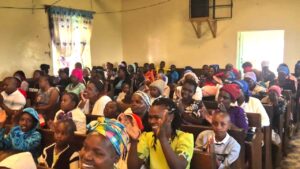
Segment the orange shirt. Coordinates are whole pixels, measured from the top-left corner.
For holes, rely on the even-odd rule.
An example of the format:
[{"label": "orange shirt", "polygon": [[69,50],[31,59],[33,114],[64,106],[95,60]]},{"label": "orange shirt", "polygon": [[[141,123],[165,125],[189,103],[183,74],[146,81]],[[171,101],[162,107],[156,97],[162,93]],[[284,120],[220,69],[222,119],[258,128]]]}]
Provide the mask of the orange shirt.
[{"label": "orange shirt", "polygon": [[147,71],[144,75],[145,79],[151,82],[153,82],[155,80],[154,71],[152,70]]}]

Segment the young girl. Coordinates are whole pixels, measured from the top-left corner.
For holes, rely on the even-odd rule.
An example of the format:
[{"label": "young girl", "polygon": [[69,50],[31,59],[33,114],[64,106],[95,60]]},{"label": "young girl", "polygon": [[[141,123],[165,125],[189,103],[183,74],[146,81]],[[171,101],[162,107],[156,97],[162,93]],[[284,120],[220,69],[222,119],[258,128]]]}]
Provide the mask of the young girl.
[{"label": "young girl", "polygon": [[152,128],[152,132],[146,132],[142,133],[140,137],[133,136],[129,133],[131,140],[131,145],[128,157],[128,168],[133,169],[139,169],[142,165],[146,163],[147,167],[151,169],[162,168],[190,168],[189,166],[193,153],[194,146],[194,142],[193,135],[191,134],[180,131],[179,128],[181,124],[181,120],[178,109],[173,101],[169,99],[165,98],[161,98],[154,101],[154,102],[150,109],[148,120]]},{"label": "young girl", "polygon": [[113,101],[111,101],[107,103],[104,109],[104,117],[111,119],[117,119],[118,115],[120,114],[120,110],[118,105],[117,102]]},{"label": "young girl", "polygon": [[83,92],[85,90],[85,86],[82,82],[83,76],[82,70],[80,69],[74,69],[72,72],[71,76],[70,78],[71,82],[65,89],[65,91],[70,92],[72,92],[78,95],[79,96],[81,92]]},{"label": "young girl", "polygon": [[126,100],[123,100],[127,97],[125,96],[128,95],[130,91],[130,85],[127,83],[123,83],[121,88],[122,90],[119,94],[116,100],[118,102],[122,102]]},{"label": "young girl", "polygon": [[122,85],[125,83],[130,84],[131,82],[131,80],[129,76],[126,68],[124,67],[120,67],[118,70],[118,76],[113,82],[112,84],[111,82],[110,88],[111,86],[111,90],[112,96],[117,97],[122,90]]},{"label": "young girl", "polygon": [[182,79],[179,81],[180,85],[179,87],[178,85],[175,89],[173,97],[173,100],[176,101],[182,98],[181,94],[182,86],[182,85],[184,82],[185,81],[189,79],[190,80],[196,81],[195,82],[197,85],[196,91],[194,95],[193,94],[193,99],[198,101],[202,100],[202,90],[198,85],[199,81],[197,75],[194,73],[190,71],[187,71],[184,75]]},{"label": "young girl", "polygon": [[177,105],[181,113],[181,116],[184,124],[204,125],[208,122],[205,120],[208,116],[207,117],[208,113],[202,101],[200,101],[193,99],[194,94],[195,95],[197,87],[198,87],[197,83],[193,80],[192,79],[189,79],[185,80],[183,85],[181,89],[181,97],[182,98],[177,101]]},{"label": "young girl", "polygon": [[43,153],[38,160],[40,165],[43,165],[49,168],[60,169],[78,169],[79,167],[79,156],[78,152],[75,151],[72,146],[69,145],[70,141],[74,136],[74,131],[76,130],[76,126],[72,120],[68,119],[69,120],[62,120],[55,123],[55,128],[54,133],[55,143],[47,147],[43,150]]},{"label": "young girl", "polygon": [[26,108],[22,110],[24,111],[20,114],[20,117],[18,125],[12,128],[7,136],[5,136],[5,118],[3,118],[0,122],[0,149],[6,149],[24,151],[30,151],[35,160],[38,157],[39,149],[41,141],[41,134],[37,131],[35,130],[37,129],[39,125],[39,121],[38,114],[33,108]]},{"label": "young girl", "polygon": [[156,80],[150,84],[150,93],[151,103],[152,103],[157,99],[163,97],[164,90],[165,86],[165,82],[163,80],[159,79],[160,80]]},{"label": "young girl", "polygon": [[164,91],[162,95],[164,96],[162,97],[169,98],[170,96],[170,87],[168,85],[168,77],[165,75],[161,73],[160,72],[157,76],[157,79],[160,79],[164,81],[165,83]]},{"label": "young girl", "polygon": [[61,110],[58,111],[55,116],[54,121],[55,122],[60,120],[69,119],[73,120],[75,124],[77,129],[76,133],[82,134],[86,134],[86,119],[85,115],[77,106],[79,102],[79,100],[78,96],[74,93],[65,93],[62,98],[61,105]]}]

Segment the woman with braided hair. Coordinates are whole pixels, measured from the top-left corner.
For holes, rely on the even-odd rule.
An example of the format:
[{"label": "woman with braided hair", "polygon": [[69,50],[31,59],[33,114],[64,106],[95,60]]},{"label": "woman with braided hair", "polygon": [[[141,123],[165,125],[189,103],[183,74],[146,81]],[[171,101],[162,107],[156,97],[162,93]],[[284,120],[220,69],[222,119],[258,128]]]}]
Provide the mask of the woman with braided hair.
[{"label": "woman with braided hair", "polygon": [[176,105],[171,99],[164,98],[160,98],[155,100],[151,107],[149,112],[148,121],[153,131],[142,133],[139,137],[133,136],[129,134],[131,139],[131,147],[129,152],[127,164],[129,169],[139,169],[144,163],[149,169],[154,169],[158,168],[165,169],[170,168],[175,169],[179,168],[183,169],[188,168],[193,154],[194,140],[192,134],[186,133],[179,130],[181,124],[181,120],[180,116],[179,111]]}]

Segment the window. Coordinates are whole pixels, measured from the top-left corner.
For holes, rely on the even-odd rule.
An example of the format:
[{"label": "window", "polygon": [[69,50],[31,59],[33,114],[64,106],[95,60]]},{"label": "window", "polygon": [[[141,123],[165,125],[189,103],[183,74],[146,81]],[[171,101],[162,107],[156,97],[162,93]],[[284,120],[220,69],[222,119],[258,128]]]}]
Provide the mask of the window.
[{"label": "window", "polygon": [[267,30],[265,31],[252,31],[238,32],[238,47],[237,66],[241,71],[241,66],[244,62],[248,61],[252,63],[255,69],[261,70],[261,62],[265,60],[270,62],[270,67],[269,65],[270,70],[276,73],[277,67],[279,64],[283,63],[284,49],[284,30]]},{"label": "window", "polygon": [[53,70],[54,75],[57,75],[59,69],[69,67],[70,71],[71,72],[76,62],[80,62],[84,68],[86,66],[91,67],[90,41],[92,29],[93,12],[72,9],[59,7],[52,7],[52,6],[47,9],[49,18],[49,23],[51,39],[51,44],[53,64]]}]

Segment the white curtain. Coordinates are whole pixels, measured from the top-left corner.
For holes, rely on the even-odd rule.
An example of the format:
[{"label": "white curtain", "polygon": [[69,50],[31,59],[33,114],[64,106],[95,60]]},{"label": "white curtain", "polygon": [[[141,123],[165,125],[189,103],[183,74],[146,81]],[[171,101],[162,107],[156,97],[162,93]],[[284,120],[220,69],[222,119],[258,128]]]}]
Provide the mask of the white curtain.
[{"label": "white curtain", "polygon": [[91,67],[91,62],[90,41],[92,30],[93,12],[78,10],[71,9],[59,7],[49,7],[47,11],[48,11],[50,31],[51,37],[51,44],[53,61],[53,65],[54,75],[58,75],[58,70],[62,68],[69,67],[71,72],[76,62],[82,63],[83,67]]}]

